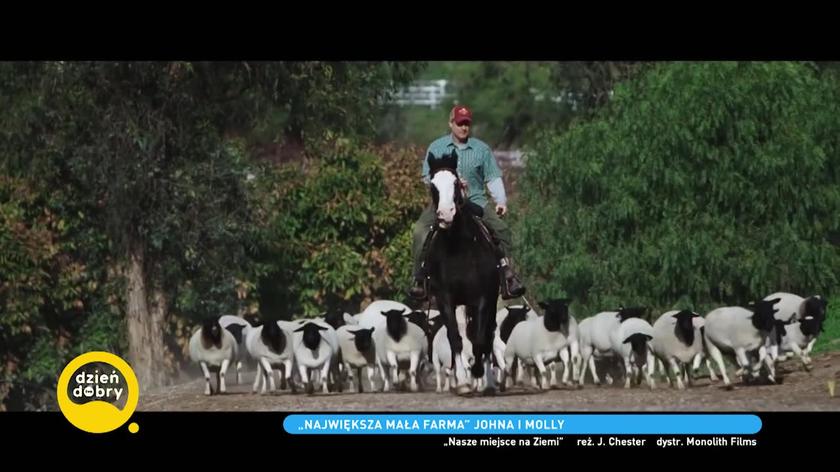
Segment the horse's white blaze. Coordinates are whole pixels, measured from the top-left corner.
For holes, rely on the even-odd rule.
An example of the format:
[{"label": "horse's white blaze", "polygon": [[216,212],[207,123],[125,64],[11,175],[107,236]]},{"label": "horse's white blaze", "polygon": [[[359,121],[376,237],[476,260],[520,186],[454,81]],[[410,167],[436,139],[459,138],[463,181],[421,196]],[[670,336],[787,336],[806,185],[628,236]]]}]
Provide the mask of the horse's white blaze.
[{"label": "horse's white blaze", "polygon": [[439,227],[446,228],[452,224],[456,211],[456,207],[454,199],[455,183],[456,178],[453,173],[444,171],[437,172],[431,180],[431,184],[435,186],[438,192],[439,199],[436,211],[436,215],[439,221]]}]

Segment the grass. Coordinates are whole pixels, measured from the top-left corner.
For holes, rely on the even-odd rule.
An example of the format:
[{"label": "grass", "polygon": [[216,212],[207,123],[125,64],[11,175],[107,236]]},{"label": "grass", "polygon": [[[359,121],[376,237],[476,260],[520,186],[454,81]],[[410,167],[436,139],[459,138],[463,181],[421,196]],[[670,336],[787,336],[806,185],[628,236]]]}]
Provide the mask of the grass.
[{"label": "grass", "polygon": [[820,335],[814,348],[815,353],[820,352],[835,351],[840,350],[840,299],[829,299],[828,311],[824,325],[824,330]]}]

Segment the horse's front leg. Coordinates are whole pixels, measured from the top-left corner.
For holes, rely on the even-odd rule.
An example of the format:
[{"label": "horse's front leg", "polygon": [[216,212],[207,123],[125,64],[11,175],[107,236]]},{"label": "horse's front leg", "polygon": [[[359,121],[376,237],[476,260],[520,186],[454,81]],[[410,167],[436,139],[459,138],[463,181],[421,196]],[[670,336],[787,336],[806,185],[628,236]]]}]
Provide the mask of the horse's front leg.
[{"label": "horse's front leg", "polygon": [[496,379],[492,372],[491,354],[495,337],[496,324],[495,315],[496,309],[495,298],[488,295],[480,299],[477,307],[477,311],[473,313],[474,318],[476,338],[473,342],[473,349],[475,360],[472,373],[475,378],[485,377],[484,394],[491,395],[496,393]]},{"label": "horse's front leg", "polygon": [[464,362],[461,354],[463,350],[463,341],[459,332],[455,312],[455,307],[450,298],[445,294],[441,294],[438,301],[439,308],[443,317],[447,332],[447,336],[451,350],[451,361],[450,368],[455,371],[456,394],[464,394],[470,392],[471,388]]}]

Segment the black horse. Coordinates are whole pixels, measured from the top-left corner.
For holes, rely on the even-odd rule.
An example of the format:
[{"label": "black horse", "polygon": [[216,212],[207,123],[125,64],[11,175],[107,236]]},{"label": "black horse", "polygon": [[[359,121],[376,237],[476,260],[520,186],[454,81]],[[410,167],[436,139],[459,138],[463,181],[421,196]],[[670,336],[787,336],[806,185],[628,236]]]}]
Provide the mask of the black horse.
[{"label": "black horse", "polygon": [[467,335],[473,345],[474,363],[471,368],[472,378],[479,379],[486,375],[486,393],[491,394],[495,392],[495,380],[490,371],[491,352],[496,324],[495,320],[500,283],[495,250],[482,234],[478,219],[482,209],[464,198],[457,172],[458,157],[454,149],[450,155],[435,159],[430,153],[428,157],[433,205],[436,210],[436,227],[430,243],[427,261],[430,294],[434,296],[439,310],[444,317],[448,337],[452,350],[452,367],[456,373],[456,391],[460,394],[471,392],[472,388],[467,381],[465,367],[460,354],[463,346],[457,326],[455,311],[457,305],[466,305]]}]

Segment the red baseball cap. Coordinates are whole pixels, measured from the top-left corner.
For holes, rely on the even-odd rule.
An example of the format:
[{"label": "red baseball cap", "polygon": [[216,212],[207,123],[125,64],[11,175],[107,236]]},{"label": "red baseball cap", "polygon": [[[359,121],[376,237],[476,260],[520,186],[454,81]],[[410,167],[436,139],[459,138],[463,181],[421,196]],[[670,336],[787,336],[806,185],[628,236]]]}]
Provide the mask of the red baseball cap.
[{"label": "red baseball cap", "polygon": [[471,111],[468,107],[461,105],[456,105],[452,110],[453,121],[458,124],[465,122],[472,123],[472,115]]}]

